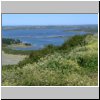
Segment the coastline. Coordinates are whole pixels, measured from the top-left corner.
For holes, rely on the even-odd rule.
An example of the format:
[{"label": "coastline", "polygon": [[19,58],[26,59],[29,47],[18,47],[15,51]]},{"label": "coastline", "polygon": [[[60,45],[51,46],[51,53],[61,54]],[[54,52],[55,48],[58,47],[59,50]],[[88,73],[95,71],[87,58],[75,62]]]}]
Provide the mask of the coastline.
[{"label": "coastline", "polygon": [[20,47],[22,48],[31,47],[31,45],[25,45],[24,43],[21,43],[17,44],[13,44],[6,46],[11,48],[15,47],[13,48]]}]

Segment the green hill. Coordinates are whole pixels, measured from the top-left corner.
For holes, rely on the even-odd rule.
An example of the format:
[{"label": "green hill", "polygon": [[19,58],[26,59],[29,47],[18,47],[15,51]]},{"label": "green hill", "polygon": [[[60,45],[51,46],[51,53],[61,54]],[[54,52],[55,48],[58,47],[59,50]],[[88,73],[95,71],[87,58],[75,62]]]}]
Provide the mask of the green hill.
[{"label": "green hill", "polygon": [[14,65],[7,65],[2,67],[2,85],[5,86],[97,86],[98,84],[98,38],[97,34],[87,34],[89,35],[75,36],[71,38],[62,45],[63,46],[57,47],[53,46],[49,46],[43,50],[37,51],[35,53],[35,51],[30,54],[29,57],[19,63],[20,64]]}]

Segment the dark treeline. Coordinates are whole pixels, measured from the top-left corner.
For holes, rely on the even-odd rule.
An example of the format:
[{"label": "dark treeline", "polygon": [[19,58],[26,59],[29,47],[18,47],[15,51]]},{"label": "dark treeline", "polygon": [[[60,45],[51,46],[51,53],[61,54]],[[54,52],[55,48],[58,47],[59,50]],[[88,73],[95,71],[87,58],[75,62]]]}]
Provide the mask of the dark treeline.
[{"label": "dark treeline", "polygon": [[[23,42],[18,39],[5,38],[2,38],[2,43],[3,47],[5,45],[18,44]],[[31,46],[31,44],[29,43],[22,43],[27,46]]]},{"label": "dark treeline", "polygon": [[22,43],[19,39],[15,39],[7,38],[2,38],[2,43],[8,45],[15,44]]}]

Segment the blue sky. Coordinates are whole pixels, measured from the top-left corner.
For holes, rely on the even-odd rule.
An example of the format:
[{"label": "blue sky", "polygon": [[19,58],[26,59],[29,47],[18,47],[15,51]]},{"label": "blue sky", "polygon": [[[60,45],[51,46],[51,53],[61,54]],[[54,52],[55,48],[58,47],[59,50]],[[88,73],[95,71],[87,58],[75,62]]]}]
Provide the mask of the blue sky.
[{"label": "blue sky", "polygon": [[3,26],[10,25],[75,25],[90,24],[98,24],[98,15],[96,14],[2,14],[2,24]]}]

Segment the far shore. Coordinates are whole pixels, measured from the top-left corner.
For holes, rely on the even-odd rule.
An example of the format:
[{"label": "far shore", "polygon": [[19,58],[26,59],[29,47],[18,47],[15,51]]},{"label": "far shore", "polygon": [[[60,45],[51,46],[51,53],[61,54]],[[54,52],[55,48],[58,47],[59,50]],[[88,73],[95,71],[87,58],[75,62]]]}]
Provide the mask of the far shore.
[{"label": "far shore", "polygon": [[15,47],[15,48],[18,47],[24,48],[29,47],[31,47],[31,45],[25,45],[24,43],[21,43],[17,44],[12,44],[7,46],[12,48]]}]

